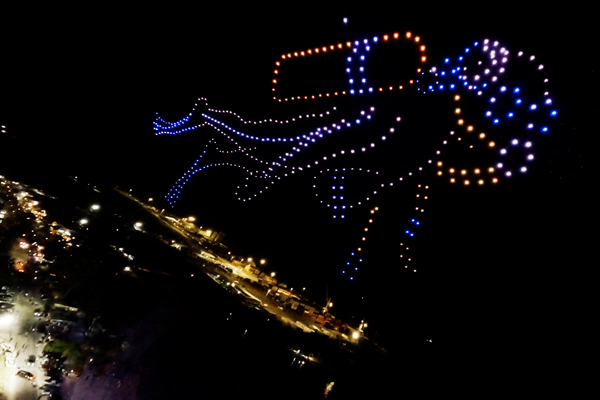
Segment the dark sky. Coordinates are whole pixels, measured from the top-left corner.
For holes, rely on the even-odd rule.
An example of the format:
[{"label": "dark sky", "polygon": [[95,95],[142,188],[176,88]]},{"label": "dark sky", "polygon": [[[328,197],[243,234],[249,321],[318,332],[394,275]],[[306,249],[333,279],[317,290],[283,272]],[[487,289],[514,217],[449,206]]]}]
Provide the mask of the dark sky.
[{"label": "dark sky", "polygon": [[[416,246],[420,277],[405,275],[397,262],[400,222],[405,215],[394,207],[407,201],[403,191],[383,200],[388,212],[375,228],[379,239],[370,248],[369,272],[357,287],[349,287],[339,280],[339,267],[358,237],[361,224],[330,225],[328,214],[303,191],[293,194],[294,182],[255,206],[242,206],[232,197],[215,195],[237,176],[211,175],[192,184],[180,211],[201,215],[243,249],[271,259],[273,268],[299,285],[306,285],[324,299],[327,282],[356,317],[373,315],[384,326],[386,314],[403,315],[417,336],[462,337],[471,330],[499,333],[517,326],[529,336],[551,331],[550,323],[570,315],[563,305],[585,304],[588,292],[572,289],[582,284],[594,263],[587,255],[595,242],[597,214],[593,194],[599,187],[590,158],[596,145],[596,74],[593,63],[591,11],[580,8],[520,8],[500,4],[494,10],[483,4],[477,7],[420,5],[399,7],[372,1],[359,5],[324,4],[318,2],[230,5],[208,7],[108,8],[86,5],[77,10],[57,7],[3,13],[0,94],[0,118],[13,135],[26,139],[30,146],[13,149],[27,158],[51,157],[74,173],[132,189],[143,196],[163,197],[173,183],[198,155],[201,144],[195,136],[154,138],[151,124],[157,111],[167,120],[176,120],[189,113],[197,97],[206,97],[211,105],[257,118],[274,111],[270,90],[272,64],[281,53],[386,32],[410,30],[421,35],[432,58],[453,55],[475,40],[489,37],[538,56],[547,67],[561,117],[538,150],[532,174],[493,189],[461,191],[430,178],[433,193],[427,229]],[[349,26],[342,25],[342,17],[349,17]]]}]

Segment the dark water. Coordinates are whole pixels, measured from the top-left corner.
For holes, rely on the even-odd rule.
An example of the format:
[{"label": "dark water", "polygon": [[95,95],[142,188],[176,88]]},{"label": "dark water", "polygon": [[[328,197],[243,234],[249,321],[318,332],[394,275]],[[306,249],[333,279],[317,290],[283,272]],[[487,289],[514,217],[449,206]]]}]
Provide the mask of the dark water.
[{"label": "dark water", "polygon": [[432,394],[440,392],[442,382],[436,363],[424,352],[406,352],[401,359],[394,355],[379,363],[371,363],[365,360],[354,363],[340,357],[338,364],[327,367],[307,364],[300,368],[294,361],[295,357],[283,344],[282,336],[286,335],[285,330],[272,330],[268,336],[262,336],[258,314],[246,319],[237,307],[230,305],[216,306],[213,298],[212,305],[203,307],[191,307],[178,313],[170,324],[169,330],[145,353],[143,365],[144,371],[137,394],[139,399],[146,400],[179,398],[210,399],[238,399],[243,397],[254,398],[281,396],[291,399],[323,399],[326,384],[334,382],[327,399],[394,398],[398,395]]},{"label": "dark water", "polygon": [[[431,385],[431,381],[443,382],[444,374],[429,347],[407,346],[382,357],[354,348],[351,353],[340,349],[337,344],[317,334],[305,334],[284,326],[265,313],[242,306],[209,279],[199,279],[192,283],[185,283],[173,278],[163,278],[155,275],[153,280],[160,281],[163,290],[176,283],[177,293],[172,295],[174,300],[169,307],[170,319],[162,325],[169,328],[144,354],[141,365],[142,377],[137,398],[145,400],[179,398],[218,399],[270,396],[284,396],[291,399],[323,399],[326,385],[334,382],[327,399],[387,398],[390,393],[416,394],[435,393],[441,388],[437,385]],[[307,363],[300,366],[298,357],[289,349],[299,349],[320,358],[325,364]],[[398,340],[407,340],[399,334]]]},{"label": "dark water", "polygon": [[320,399],[327,380],[332,378],[332,373],[305,364],[300,369],[293,354],[275,337],[265,334],[266,330],[259,321],[266,323],[267,317],[258,312],[251,317],[241,308],[207,286],[203,284],[202,291],[194,294],[196,301],[191,301],[175,310],[168,330],[144,355],[143,367],[145,368],[137,398],[146,400],[176,398],[222,399],[265,396],[285,393],[287,398]]}]

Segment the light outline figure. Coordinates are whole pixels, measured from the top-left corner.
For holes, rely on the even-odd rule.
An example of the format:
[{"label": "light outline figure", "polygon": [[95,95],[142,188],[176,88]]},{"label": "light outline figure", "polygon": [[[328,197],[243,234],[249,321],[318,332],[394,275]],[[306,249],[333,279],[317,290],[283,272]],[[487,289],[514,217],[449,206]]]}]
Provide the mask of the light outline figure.
[{"label": "light outline figure", "polygon": [[[506,77],[506,71],[525,58],[522,52],[514,54],[496,40],[493,44],[489,39],[475,42],[458,56],[442,58],[441,66],[432,66],[425,72],[428,60],[420,37],[408,32],[404,34],[393,33],[285,53],[275,63],[272,92],[275,102],[307,101],[346,96],[366,99],[356,115],[346,115],[335,106],[322,112],[300,115],[284,121],[273,118],[251,121],[232,111],[211,109],[206,98],[199,98],[190,113],[178,121],[168,123],[158,115],[153,123],[155,135],[175,135],[202,128],[210,128],[233,143],[237,150],[221,151],[215,140],[211,138],[202,154],[171,188],[165,197],[171,206],[175,205],[186,183],[198,172],[217,166],[240,168],[247,172],[246,180],[259,180],[259,190],[244,198],[238,197],[239,201],[252,201],[279,181],[296,174],[317,172],[333,174],[343,180],[348,172],[358,172],[376,176],[380,172],[365,168],[325,168],[329,158],[346,157],[377,149],[377,139],[362,148],[345,148],[306,164],[293,164],[294,156],[318,145],[325,138],[369,123],[380,115],[368,99],[382,92],[401,91],[432,96],[438,93],[453,93],[456,124],[427,160],[391,182],[380,182],[380,187],[354,203],[341,203],[343,186],[331,186],[331,200],[322,200],[324,193],[316,193],[319,202],[331,209],[333,219],[345,219],[348,211],[355,207],[373,203],[380,191],[411,180],[413,174],[434,170],[436,176],[467,187],[496,185],[502,180],[513,179],[515,171],[520,175],[529,171],[534,155],[531,150],[538,135],[549,133],[550,122],[559,114],[546,90],[542,100],[526,103],[528,97],[537,97],[538,93],[528,93],[527,87],[511,84]],[[282,63],[305,57],[316,57],[328,52],[347,52],[347,66],[339,73],[348,75],[348,87],[341,90],[284,97],[277,96],[280,75],[285,72]],[[400,40],[405,40],[415,45],[421,52],[420,63],[413,76],[405,77],[403,84],[386,87],[374,87],[370,85],[368,69],[364,65],[365,58],[375,47]],[[315,129],[292,137],[268,137],[246,133],[243,128],[227,124],[219,118],[219,113],[233,116],[243,125],[282,125],[309,120],[315,120]],[[459,142],[466,149],[478,148],[496,155],[485,165],[465,167],[452,164],[442,157],[442,148],[451,141]],[[414,238],[420,228],[419,219],[422,215],[429,185],[418,183],[415,210],[408,229],[399,229],[406,237],[400,245],[408,250],[404,242]],[[207,151],[224,154],[238,152],[246,156],[249,164],[216,163],[200,164]],[[290,148],[276,159],[264,160],[254,156],[257,142],[263,147],[273,143],[289,143]],[[474,122],[472,114],[461,104],[464,96],[479,96],[486,109],[483,115]],[[517,132],[520,138],[502,139],[497,130],[524,118],[529,121],[520,126],[511,125],[510,129]],[[342,272],[359,270],[352,260],[361,252],[368,234],[362,234],[359,246],[353,251]],[[394,125],[390,127],[378,141],[384,141],[399,128],[402,117],[397,115]],[[200,104],[208,110],[200,113],[201,123],[191,125],[191,120]],[[541,73],[548,69],[534,63],[535,57],[531,56],[527,66]],[[369,225],[380,208],[375,206],[369,209]],[[523,153],[521,161],[514,166],[514,154]],[[544,117],[548,121],[541,124],[531,122]],[[475,66],[467,65],[473,58],[479,63]],[[399,258],[411,260],[403,251]],[[499,111],[501,104],[511,111]],[[317,126],[322,118],[328,125]],[[409,269],[408,262],[404,262],[404,268]],[[236,139],[248,143],[243,146]],[[359,78],[351,72],[358,71]]]}]

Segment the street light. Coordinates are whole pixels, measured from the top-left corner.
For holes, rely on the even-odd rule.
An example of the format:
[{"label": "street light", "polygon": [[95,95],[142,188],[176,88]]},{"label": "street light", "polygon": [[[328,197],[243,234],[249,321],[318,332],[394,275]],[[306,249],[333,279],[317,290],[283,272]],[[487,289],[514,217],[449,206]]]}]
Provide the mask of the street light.
[{"label": "street light", "polygon": [[0,317],[0,325],[8,325],[13,323],[14,321],[15,323],[15,319],[14,315],[9,314],[5,314]]},{"label": "street light", "polygon": [[188,219],[190,222],[194,222],[195,220],[195,218],[193,217],[188,217]]},{"label": "street light", "polygon": [[95,204],[91,206],[91,209],[95,211],[99,210],[100,206],[96,204]]},{"label": "street light", "polygon": [[362,332],[363,332],[363,329],[367,327],[367,323],[364,322],[364,320],[361,320],[361,323],[359,327],[359,331]]},{"label": "street light", "polygon": [[84,225],[88,223],[88,220],[86,219],[82,219],[78,222],[82,225]]},{"label": "street light", "polygon": [[259,263],[264,265],[266,262],[266,260],[265,259],[261,259],[260,261],[261,262]]},{"label": "street light", "polygon": [[271,277],[274,277],[275,276],[275,272],[272,272],[271,275]]}]

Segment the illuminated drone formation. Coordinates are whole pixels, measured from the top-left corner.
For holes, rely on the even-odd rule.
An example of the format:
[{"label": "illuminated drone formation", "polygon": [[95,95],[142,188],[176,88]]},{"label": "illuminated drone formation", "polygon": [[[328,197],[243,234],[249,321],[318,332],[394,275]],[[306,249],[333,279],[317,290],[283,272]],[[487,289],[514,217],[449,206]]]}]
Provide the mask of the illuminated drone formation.
[{"label": "illuminated drone formation", "polygon": [[[522,52],[514,53],[496,41],[475,42],[460,55],[442,60],[439,66],[427,66],[426,47],[419,37],[407,32],[403,34],[395,33],[282,54],[275,64],[272,92],[275,102],[307,101],[339,97],[354,97],[360,108],[338,106],[286,119],[273,118],[251,121],[234,112],[209,108],[206,98],[199,98],[191,113],[179,121],[168,122],[157,116],[154,125],[155,135],[172,135],[204,127],[219,135],[208,137],[206,148],[194,163],[173,186],[165,197],[172,207],[176,204],[186,183],[198,172],[217,166],[242,168],[247,175],[245,184],[237,186],[238,201],[252,201],[281,180],[296,174],[312,174],[316,183],[324,174],[340,183],[328,186],[327,193],[314,184],[315,194],[320,203],[331,209],[333,219],[346,219],[353,208],[366,204],[373,204],[376,198],[395,185],[408,183],[421,172],[430,172],[451,183],[469,186],[495,185],[518,174],[526,173],[530,162],[534,159],[533,148],[538,135],[548,133],[552,118],[558,116],[553,101],[544,87],[549,80],[543,77],[544,66]],[[377,100],[382,92],[401,92],[406,96],[438,96],[448,92],[455,121],[427,159],[390,181],[378,181],[379,171],[355,166],[357,155],[375,151],[402,128],[400,114],[385,120],[390,122],[385,131],[368,133],[362,144],[352,147],[339,146],[332,154],[314,156],[310,161],[295,161],[300,156],[319,148],[324,141],[369,124],[384,113]],[[343,90],[278,96],[280,76],[285,75],[286,64],[297,59],[320,56],[333,52],[342,52],[346,58],[346,73],[348,86]],[[413,46],[419,56],[412,76],[399,76],[400,83],[392,86],[372,86],[366,65],[372,50],[401,40]],[[404,268],[417,272],[416,268],[410,266],[409,245],[419,230],[429,187],[421,182],[414,182],[417,187],[415,208],[402,234],[400,259]],[[341,271],[349,280],[353,280],[363,261],[361,254],[370,226],[380,207],[372,206],[360,242]],[[368,175],[377,188],[364,194],[364,198],[348,200],[344,194],[345,178],[357,173]],[[207,164],[201,162],[208,152],[226,157],[235,152],[243,157],[243,163],[222,162]],[[513,77],[521,70],[533,74],[537,87],[528,80],[525,87],[509,83],[506,72],[510,70]],[[280,150],[276,158],[266,159],[258,156],[258,141],[262,148],[270,147]],[[452,162],[452,152],[444,149],[453,142],[460,146],[467,156]],[[278,127],[285,126],[280,135],[265,135],[262,126]],[[227,140],[236,149],[226,151],[219,149],[215,138]],[[293,126],[301,122],[314,124],[311,131],[294,131]],[[464,99],[480,105],[482,111],[469,109]],[[333,160],[346,163],[347,167],[327,167]],[[207,111],[194,115],[200,104]],[[201,121],[197,124],[190,123],[193,116]],[[224,118],[234,119],[225,123]]]}]

